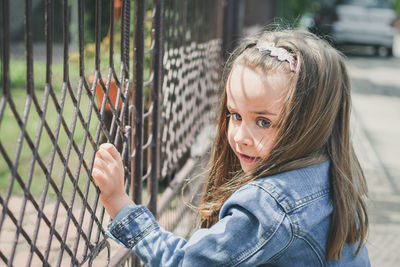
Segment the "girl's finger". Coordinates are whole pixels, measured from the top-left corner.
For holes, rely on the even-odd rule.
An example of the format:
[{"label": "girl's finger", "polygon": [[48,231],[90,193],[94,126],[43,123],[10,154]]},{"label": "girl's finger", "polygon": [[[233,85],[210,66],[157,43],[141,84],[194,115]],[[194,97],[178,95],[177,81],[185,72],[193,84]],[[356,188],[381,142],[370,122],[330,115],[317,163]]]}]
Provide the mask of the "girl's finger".
[{"label": "girl's finger", "polygon": [[105,143],[100,146],[102,148],[103,148],[110,153],[112,157],[116,160],[120,160],[121,159],[120,154],[117,150],[113,144],[107,143]]},{"label": "girl's finger", "polygon": [[99,153],[101,155],[101,159],[105,162],[108,163],[106,162],[111,162],[115,161],[115,160],[108,150],[107,150],[102,147],[100,147],[99,151],[96,153]]},{"label": "girl's finger", "polygon": [[97,168],[93,168],[91,174],[92,178],[93,178],[92,180],[95,185],[96,186],[98,187],[99,186],[97,182],[97,181],[99,174],[98,175],[99,170]]},{"label": "girl's finger", "polygon": [[96,157],[94,163],[93,167],[103,171],[104,169],[107,165],[102,158],[98,157]]},{"label": "girl's finger", "polygon": [[96,158],[102,158],[102,156],[100,150],[100,148],[96,153]]},{"label": "girl's finger", "polygon": [[104,183],[106,177],[105,177],[104,173],[100,170],[96,168],[93,168],[92,172],[92,176],[94,181],[97,186],[101,187]]}]

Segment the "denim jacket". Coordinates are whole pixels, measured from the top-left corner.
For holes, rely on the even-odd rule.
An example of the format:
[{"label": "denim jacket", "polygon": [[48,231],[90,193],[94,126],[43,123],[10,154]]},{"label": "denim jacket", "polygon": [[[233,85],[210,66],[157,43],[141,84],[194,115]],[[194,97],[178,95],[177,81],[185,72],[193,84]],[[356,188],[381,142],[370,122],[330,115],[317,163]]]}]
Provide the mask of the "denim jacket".
[{"label": "denim jacket", "polygon": [[271,266],[370,266],[367,249],[364,244],[358,257],[354,257],[358,244],[348,245],[343,246],[341,258],[337,261],[326,261],[326,243],[331,218],[332,208],[330,197],[329,172],[329,161],[304,168],[285,172],[256,180],[244,186],[229,197],[222,207],[219,216],[219,221],[209,229],[198,229],[188,241],[176,236],[160,227],[148,209],[139,205],[132,205],[124,207],[118,214],[114,220],[109,223],[107,234],[121,244],[130,249],[136,254],[149,266]]}]

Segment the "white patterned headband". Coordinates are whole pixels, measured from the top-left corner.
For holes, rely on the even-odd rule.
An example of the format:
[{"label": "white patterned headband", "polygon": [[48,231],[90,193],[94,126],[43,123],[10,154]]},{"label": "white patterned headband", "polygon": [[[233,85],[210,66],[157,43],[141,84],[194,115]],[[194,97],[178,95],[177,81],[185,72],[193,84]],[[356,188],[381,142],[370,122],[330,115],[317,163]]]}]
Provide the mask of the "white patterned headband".
[{"label": "white patterned headband", "polygon": [[275,47],[275,43],[267,42],[264,42],[260,43],[256,44],[258,45],[251,46],[257,49],[261,52],[268,51],[270,51],[270,56],[276,57],[281,61],[285,61],[289,62],[291,71],[295,72],[297,67],[297,59],[295,55],[291,55],[286,49],[278,47]]}]

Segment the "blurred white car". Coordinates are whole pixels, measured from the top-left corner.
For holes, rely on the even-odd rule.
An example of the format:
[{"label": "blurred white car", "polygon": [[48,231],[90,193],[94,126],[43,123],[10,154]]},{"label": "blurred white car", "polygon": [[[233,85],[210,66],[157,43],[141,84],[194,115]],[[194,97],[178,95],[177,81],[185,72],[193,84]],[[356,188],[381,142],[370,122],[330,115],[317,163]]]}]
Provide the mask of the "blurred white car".
[{"label": "blurred white car", "polygon": [[377,54],[380,55],[392,56],[393,43],[396,32],[395,24],[397,16],[391,5],[390,0],[341,0],[336,2],[330,7],[325,7],[318,12],[315,17],[315,24],[314,29],[317,33],[330,36],[331,40],[336,44],[370,45],[374,47]]}]

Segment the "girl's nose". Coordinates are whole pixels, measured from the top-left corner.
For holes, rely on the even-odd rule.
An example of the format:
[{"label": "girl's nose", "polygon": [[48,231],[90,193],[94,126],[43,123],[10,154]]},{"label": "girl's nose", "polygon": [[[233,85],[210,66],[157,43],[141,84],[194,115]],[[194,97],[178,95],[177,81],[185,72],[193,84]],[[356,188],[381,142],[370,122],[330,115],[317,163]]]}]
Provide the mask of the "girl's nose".
[{"label": "girl's nose", "polygon": [[243,123],[241,125],[237,127],[234,137],[234,140],[237,144],[242,145],[247,145],[247,146],[252,144],[252,140],[250,132],[247,126]]}]

